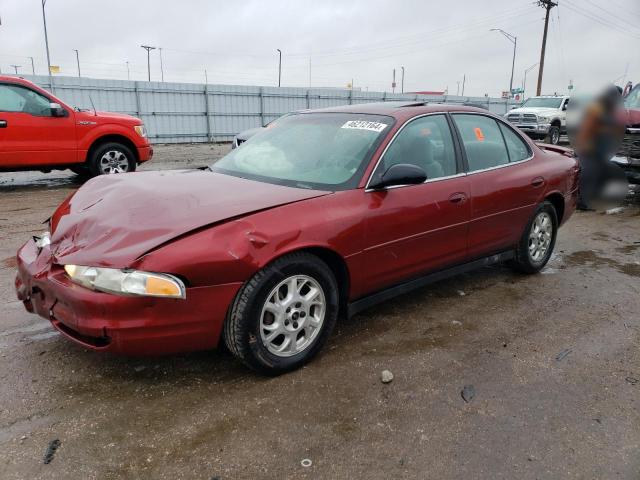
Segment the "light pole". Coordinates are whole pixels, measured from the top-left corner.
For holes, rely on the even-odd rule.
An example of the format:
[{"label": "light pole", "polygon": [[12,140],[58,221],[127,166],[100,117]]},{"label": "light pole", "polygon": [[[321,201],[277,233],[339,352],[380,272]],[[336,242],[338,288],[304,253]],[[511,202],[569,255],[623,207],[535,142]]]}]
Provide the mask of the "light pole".
[{"label": "light pole", "polygon": [[282,86],[281,85],[281,63],[282,53],[280,49],[277,49],[278,54],[279,54],[278,73],[278,87]]},{"label": "light pole", "polygon": [[76,49],[72,49],[75,51],[76,55],[77,65],[78,75],[79,79],[81,77],[81,73],[79,59],[79,51]]},{"label": "light pole", "polygon": [[404,91],[404,83],[405,67],[403,66],[401,66],[401,92],[403,95]]},{"label": "light pole", "polygon": [[27,57],[30,59],[32,68],[32,75],[35,76],[35,72],[34,59],[33,57]]},{"label": "light pole", "polygon": [[522,87],[523,91],[522,95],[523,101],[525,98],[526,78],[529,71],[530,71],[538,65],[540,63],[535,63],[524,71],[523,83]]},{"label": "light pole", "polygon": [[21,65],[10,65],[11,67],[15,69],[15,74],[18,75],[18,68],[21,68]]},{"label": "light pole", "polygon": [[150,83],[150,51],[156,49],[156,47],[145,45],[141,45],[141,48],[145,49],[147,51],[148,63],[148,80]]},{"label": "light pole", "polygon": [[48,72],[50,83],[50,87],[53,91],[53,81],[52,77],[51,68],[50,56],[48,39],[46,19],[45,6],[47,0],[42,0],[42,11],[44,28],[45,42],[47,58]]},{"label": "light pole", "polygon": [[163,62],[162,53],[162,49],[160,46],[159,51],[160,62],[161,74],[161,81],[164,82]]},{"label": "light pole", "polygon": [[509,94],[509,98],[511,98],[513,87],[513,81],[515,61],[516,53],[517,41],[517,37],[508,33],[501,29],[492,29],[489,31],[497,31],[504,35],[509,41],[513,43],[514,47],[513,52],[513,56],[511,74],[510,81]]},{"label": "light pole", "polygon": [[126,61],[127,75],[127,80],[130,80],[130,74],[129,61]]}]

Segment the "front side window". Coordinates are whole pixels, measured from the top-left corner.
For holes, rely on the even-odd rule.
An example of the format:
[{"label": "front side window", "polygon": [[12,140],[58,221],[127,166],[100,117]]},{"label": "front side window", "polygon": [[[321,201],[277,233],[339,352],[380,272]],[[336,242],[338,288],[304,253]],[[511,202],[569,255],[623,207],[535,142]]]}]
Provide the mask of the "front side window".
[{"label": "front side window", "polygon": [[410,121],[400,132],[387,150],[374,175],[382,175],[391,166],[397,164],[409,164],[418,166],[424,170],[428,180],[457,174],[456,157],[451,132],[447,121],[444,115],[429,115]]},{"label": "front side window", "polygon": [[626,108],[633,109],[640,109],[640,85],[636,85],[626,98],[624,102]]},{"label": "front side window", "polygon": [[30,89],[21,86],[4,84],[0,86],[0,111],[7,112],[25,113],[37,116],[51,116],[51,109],[49,99],[38,93]]},{"label": "front side window", "polygon": [[503,136],[497,123],[494,119],[482,115],[468,114],[454,114],[453,118],[460,134],[467,159],[469,170],[471,172],[495,167],[509,163],[509,157]]},{"label": "front side window", "polygon": [[390,130],[394,122],[392,116],[346,113],[301,113],[281,118],[249,139],[241,148],[235,149],[210,167],[212,171],[270,183],[274,183],[301,188],[311,188],[325,190],[344,190],[356,187],[374,151]]}]

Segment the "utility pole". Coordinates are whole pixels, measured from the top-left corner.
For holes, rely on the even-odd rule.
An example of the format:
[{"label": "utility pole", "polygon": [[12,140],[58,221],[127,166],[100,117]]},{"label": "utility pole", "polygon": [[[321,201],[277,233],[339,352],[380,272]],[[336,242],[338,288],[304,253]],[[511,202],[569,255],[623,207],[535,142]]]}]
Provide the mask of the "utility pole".
[{"label": "utility pole", "polygon": [[392,93],[395,93],[396,81],[396,70],[394,67],[393,71],[392,88]]},{"label": "utility pole", "polygon": [[32,68],[32,75],[35,76],[35,72],[34,59],[33,57],[27,57],[30,59]]},{"label": "utility pole", "polygon": [[160,65],[161,73],[161,82],[164,82],[163,62],[162,53],[162,48],[159,48]]},{"label": "utility pole", "polygon": [[404,81],[405,69],[403,65],[401,68],[401,92],[403,95],[404,91]]},{"label": "utility pole", "polygon": [[464,96],[465,87],[466,79],[466,74],[464,74],[463,77],[462,92],[462,96]]},{"label": "utility pole", "polygon": [[46,19],[45,6],[47,0],[42,0],[42,11],[44,28],[45,42],[47,58],[48,72],[50,87],[53,91],[53,80],[51,71],[51,67],[49,47],[47,29]]},{"label": "utility pole", "polygon": [[512,66],[510,79],[509,90],[509,98],[511,97],[513,88],[513,82],[515,62],[516,52],[517,41],[517,37],[508,33],[501,29],[492,29],[489,31],[498,31],[504,36],[511,42],[512,42],[514,46],[513,53]]},{"label": "utility pole", "polygon": [[456,96],[459,96],[460,88],[460,81],[457,81],[457,85]]},{"label": "utility pole", "polygon": [[281,63],[282,53],[280,49],[277,49],[278,54],[279,54],[278,73],[278,87],[282,86],[281,85]]},{"label": "utility pole", "polygon": [[538,5],[545,8],[546,12],[545,18],[544,31],[542,43],[540,61],[539,63],[540,67],[538,73],[538,79],[537,86],[536,95],[541,95],[543,72],[547,37],[550,12],[552,8],[558,5],[558,3],[551,0],[539,0]]},{"label": "utility pole", "polygon": [[11,67],[15,69],[15,74],[18,75],[18,68],[21,68],[21,65],[10,65]]},{"label": "utility pole", "polygon": [[205,85],[209,84],[208,83],[208,78],[207,69],[204,70],[205,78]]},{"label": "utility pole", "polygon": [[141,48],[145,49],[147,51],[148,63],[148,80],[150,83],[150,51],[156,49],[156,47],[144,45],[141,45]]},{"label": "utility pole", "polygon": [[130,80],[130,74],[129,61],[124,62],[126,63],[127,73],[127,80]]},{"label": "utility pole", "polygon": [[78,76],[79,78],[81,77],[81,73],[79,59],[79,53],[77,49],[74,49],[75,53],[76,51],[77,68],[78,72]]}]

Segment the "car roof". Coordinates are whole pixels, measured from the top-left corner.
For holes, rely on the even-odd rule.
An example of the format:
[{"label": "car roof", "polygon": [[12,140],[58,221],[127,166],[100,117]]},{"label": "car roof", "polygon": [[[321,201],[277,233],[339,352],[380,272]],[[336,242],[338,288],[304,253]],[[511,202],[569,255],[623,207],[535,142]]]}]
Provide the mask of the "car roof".
[{"label": "car roof", "polygon": [[308,110],[304,113],[314,113],[318,112],[329,113],[345,113],[368,114],[386,115],[398,118],[412,117],[416,115],[431,113],[452,112],[450,111],[463,112],[474,112],[487,114],[489,111],[485,109],[458,104],[436,103],[432,103],[421,101],[406,102],[398,101],[365,103],[323,108],[319,109]]},{"label": "car roof", "polygon": [[27,80],[22,77],[18,76],[4,75],[0,75],[0,82],[7,82],[25,84],[30,84],[33,83]]}]

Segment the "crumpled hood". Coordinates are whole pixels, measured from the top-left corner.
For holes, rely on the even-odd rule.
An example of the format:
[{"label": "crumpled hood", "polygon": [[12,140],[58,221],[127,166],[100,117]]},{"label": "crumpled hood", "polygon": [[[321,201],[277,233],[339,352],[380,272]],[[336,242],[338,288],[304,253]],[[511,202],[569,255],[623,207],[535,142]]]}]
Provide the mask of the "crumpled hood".
[{"label": "crumpled hood", "polygon": [[124,268],[151,249],[172,239],[196,229],[266,209],[327,194],[327,192],[275,185],[202,170],[144,172],[102,176],[89,181],[58,207],[51,220],[52,226],[51,249],[55,263],[101,266]]}]

